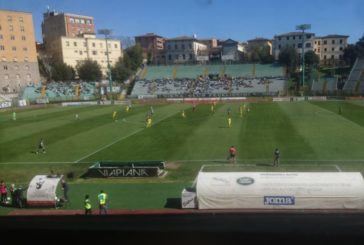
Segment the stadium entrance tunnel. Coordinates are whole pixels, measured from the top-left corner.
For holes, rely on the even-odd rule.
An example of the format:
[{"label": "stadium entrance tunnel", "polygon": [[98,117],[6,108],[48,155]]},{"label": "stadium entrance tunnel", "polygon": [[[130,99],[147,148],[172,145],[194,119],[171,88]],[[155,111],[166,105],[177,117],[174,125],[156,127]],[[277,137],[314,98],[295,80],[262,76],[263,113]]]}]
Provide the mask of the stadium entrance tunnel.
[{"label": "stadium entrance tunnel", "polygon": [[89,167],[87,172],[81,177],[88,178],[107,178],[137,177],[160,177],[166,175],[165,166],[165,161],[130,161],[125,162],[107,161],[101,161],[95,163]]}]

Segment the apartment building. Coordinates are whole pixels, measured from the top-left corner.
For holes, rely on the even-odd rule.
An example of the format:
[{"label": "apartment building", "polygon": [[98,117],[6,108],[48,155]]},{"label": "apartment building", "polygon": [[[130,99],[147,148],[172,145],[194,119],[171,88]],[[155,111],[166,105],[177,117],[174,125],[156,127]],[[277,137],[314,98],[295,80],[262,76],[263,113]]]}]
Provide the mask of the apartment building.
[{"label": "apartment building", "polygon": [[156,62],[156,58],[159,53],[164,49],[164,45],[165,39],[162,37],[154,33],[146,33],[148,34],[137,36],[135,38],[135,43],[140,45],[143,51],[143,58],[147,60],[148,59],[154,63]]},{"label": "apartment building", "polygon": [[316,37],[314,40],[314,52],[319,56],[321,64],[325,64],[330,65],[339,64],[343,59],[344,50],[348,45],[347,39],[348,41],[349,36],[344,35],[339,35],[335,34],[333,35],[329,35],[321,37]]},{"label": "apartment building", "polygon": [[37,59],[35,37],[33,23],[32,14],[27,12],[0,10],[0,89],[4,92],[19,92],[22,87],[26,85],[40,82],[40,77]]},{"label": "apartment building", "polygon": [[302,43],[304,39],[304,48],[305,52],[309,51],[309,50],[313,51],[314,47],[314,43],[315,35],[314,33],[305,32],[303,36],[303,32],[289,32],[291,33],[287,33],[274,36],[273,45],[273,53],[275,60],[278,60],[280,51],[283,47],[288,46],[290,46],[296,49],[297,53],[301,55],[302,51]]},{"label": "apartment building", "polygon": [[[44,19],[42,24],[43,40],[47,55],[51,56],[52,60],[56,62],[63,62],[75,68],[81,62],[87,59],[96,60],[101,67],[103,75],[107,76],[108,67],[107,64],[106,39],[102,38],[97,38],[95,32],[95,26],[93,17],[66,13],[48,12],[43,15]],[[114,65],[122,54],[121,41],[114,39],[108,39],[108,52],[110,65]]]},{"label": "apartment building", "polygon": [[184,37],[171,38],[165,40],[165,47],[164,51],[165,63],[188,63],[197,61],[198,56],[205,56],[205,53],[208,49],[207,45],[200,42],[194,37],[182,36]]}]

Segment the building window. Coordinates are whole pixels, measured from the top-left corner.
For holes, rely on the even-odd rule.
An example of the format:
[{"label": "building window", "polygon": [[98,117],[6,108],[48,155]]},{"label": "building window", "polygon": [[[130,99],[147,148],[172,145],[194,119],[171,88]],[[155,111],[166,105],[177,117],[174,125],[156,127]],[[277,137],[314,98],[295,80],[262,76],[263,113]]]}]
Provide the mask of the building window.
[{"label": "building window", "polygon": [[70,18],[69,21],[70,19],[70,23],[74,23],[74,18]]},{"label": "building window", "polygon": [[75,53],[78,53],[78,50],[74,50]]},{"label": "building window", "polygon": [[288,37],[287,35],[286,40],[289,40],[289,36]]},{"label": "building window", "polygon": [[318,45],[320,45],[320,41],[318,41]]},{"label": "building window", "polygon": [[11,35],[11,40],[15,40],[15,36],[13,35]]},{"label": "building window", "polygon": [[192,49],[192,44],[189,44],[189,49]]},{"label": "building window", "polygon": [[23,22],[23,17],[19,17],[19,22]]},{"label": "building window", "polygon": [[28,73],[26,76],[27,80],[31,80],[31,74]]},{"label": "building window", "polygon": [[3,35],[1,33],[0,35],[0,40],[4,39],[3,38]]},{"label": "building window", "polygon": [[318,52],[320,52],[320,48],[319,47]]},{"label": "building window", "polygon": [[86,42],[83,42],[83,46],[86,47],[87,47],[87,46]]},{"label": "building window", "polygon": [[297,48],[302,48],[302,43],[299,43],[297,46]]},{"label": "building window", "polygon": [[114,48],[117,49],[118,47],[118,45],[116,44],[114,44]]},{"label": "building window", "polygon": [[[172,60],[172,56],[170,55],[168,55],[168,60]],[[169,46],[169,45],[168,44],[168,46]]]},{"label": "building window", "polygon": [[93,56],[94,55],[97,55],[97,51],[93,50],[95,51],[92,51]]},{"label": "building window", "polygon": [[185,54],[182,55],[184,61],[186,58]]},{"label": "building window", "polygon": [[66,45],[68,48],[70,44],[69,41],[66,41]]},{"label": "building window", "polygon": [[327,52],[327,48],[324,48],[324,52]]},{"label": "building window", "polygon": [[15,70],[19,70],[19,65],[15,65],[14,68],[15,66]]},{"label": "building window", "polygon": [[4,70],[8,70],[8,69],[7,65],[5,65],[3,66]]},{"label": "building window", "polygon": [[27,58],[26,56],[24,59],[25,62],[28,62],[29,60],[28,56]]},{"label": "building window", "polygon": [[332,44],[335,44],[335,40],[332,40]]},{"label": "building window", "polygon": [[75,21],[75,23],[80,23],[80,20],[76,18]]},{"label": "building window", "polygon": [[108,44],[108,48],[111,48],[111,44],[109,42]]},{"label": "building window", "polygon": [[312,38],[311,37],[311,34],[307,34],[306,37],[308,39]]},{"label": "building window", "polygon": [[91,24],[91,21],[90,20],[86,20],[86,24]]},{"label": "building window", "polygon": [[181,46],[183,51],[184,49],[185,51],[185,44],[183,44]]},{"label": "building window", "polygon": [[281,37],[278,37],[278,40],[281,41]]},{"label": "building window", "polygon": [[335,49],[336,48],[332,47],[332,51],[335,51]]},{"label": "building window", "polygon": [[0,50],[5,50],[5,49],[4,45],[0,45]]},{"label": "building window", "polygon": [[179,57],[176,53],[175,58],[175,60],[178,60]]},{"label": "building window", "polygon": [[293,38],[294,41],[296,37],[296,36],[291,37]]},{"label": "building window", "polygon": [[193,59],[193,55],[191,54],[189,54],[189,59],[192,60]]},{"label": "building window", "polygon": [[326,54],[325,56],[324,54],[324,60],[328,59],[327,58]]},{"label": "building window", "polygon": [[343,42],[342,38],[341,40],[340,38],[340,44],[344,43]]},{"label": "building window", "polygon": [[72,43],[74,44],[74,47],[77,47],[77,42]]},{"label": "building window", "polygon": [[169,51],[171,48],[171,47],[168,43],[167,48]]},{"label": "building window", "polygon": [[27,70],[29,70],[30,69],[29,65],[26,65],[25,68]]},{"label": "building window", "polygon": [[28,51],[27,47],[23,47],[23,51],[26,51],[24,52]]},{"label": "building window", "polygon": [[302,35],[297,36],[300,38],[298,39],[302,39]]},{"label": "building window", "polygon": [[16,79],[19,80],[20,78],[20,74],[16,74]]},{"label": "building window", "polygon": [[83,55],[83,53],[80,49],[79,54],[82,55]]},{"label": "building window", "polygon": [[9,31],[13,31],[14,27],[13,29],[13,25],[9,25]]},{"label": "building window", "polygon": [[7,19],[10,23],[12,20],[12,16],[7,16]]},{"label": "building window", "polygon": [[339,50],[342,51],[343,49],[343,47],[340,47]]},{"label": "building window", "polygon": [[92,46],[93,47],[95,47],[95,43],[93,41]]},{"label": "building window", "polygon": [[178,45],[176,43],[174,46],[175,51],[176,50],[178,50]]},{"label": "building window", "polygon": [[323,44],[326,45],[327,44],[327,40],[324,40]]},{"label": "building window", "polygon": [[104,47],[103,46],[103,44],[101,43],[99,43],[100,48]]},{"label": "building window", "polygon": [[279,51],[281,49],[281,45],[279,43],[278,47]]},{"label": "building window", "polygon": [[20,30],[21,32],[25,32],[25,30],[24,26],[20,26]]},{"label": "building window", "polygon": [[334,59],[334,55],[331,55],[331,59]]},{"label": "building window", "polygon": [[16,47],[14,45],[12,48],[12,51],[16,51]]},{"label": "building window", "polygon": [[82,18],[80,22],[82,23],[80,24],[85,24],[85,20],[83,19]]},{"label": "building window", "polygon": [[25,41],[26,39],[26,37],[24,36],[22,36],[22,40]]},{"label": "building window", "polygon": [[306,43],[305,46],[306,48],[310,48],[311,47],[311,43]]}]

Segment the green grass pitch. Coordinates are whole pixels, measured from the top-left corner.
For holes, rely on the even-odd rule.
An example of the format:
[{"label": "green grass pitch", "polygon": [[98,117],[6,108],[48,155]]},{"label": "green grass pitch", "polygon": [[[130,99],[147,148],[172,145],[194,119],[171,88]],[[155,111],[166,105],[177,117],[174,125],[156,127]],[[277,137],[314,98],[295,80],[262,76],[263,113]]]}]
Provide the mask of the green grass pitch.
[{"label": "green grass pitch", "polygon": [[[17,119],[13,121],[11,111],[0,111],[0,179],[5,180],[7,184],[13,183],[27,185],[35,174],[47,174],[51,171],[63,174],[73,173],[74,178],[69,180],[71,201],[67,208],[72,209],[82,209],[83,205],[82,201],[85,194],[91,194],[96,208],[96,195],[102,188],[110,194],[110,208],[121,209],[137,209],[144,208],[153,209],[164,208],[168,199],[178,198],[183,187],[190,186],[202,165],[215,165],[221,168],[242,171],[359,171],[364,173],[364,103],[357,102],[331,101],[329,102],[272,102],[249,103],[250,111],[241,117],[239,113],[240,103],[218,103],[215,113],[211,113],[209,104],[199,104],[194,113],[191,104],[172,104],[154,105],[153,126],[145,129],[145,121],[150,105],[135,105],[128,114],[122,105],[105,106],[85,106],[71,107],[49,106],[35,109],[17,110]],[[167,174],[164,178],[146,179],[85,179],[79,178],[93,162],[102,160],[167,160]],[[237,147],[237,166],[231,167],[226,159],[230,145]],[[281,165],[277,168],[272,168],[273,152],[277,146],[281,153]],[[46,154],[34,154],[40,138],[45,138]],[[230,107],[232,118],[232,128],[227,126],[227,112]],[[112,119],[113,111],[117,111],[117,122]],[[181,110],[185,110],[186,118],[181,117]],[[3,214],[10,210],[1,208]],[[79,114],[79,119],[75,120],[75,114]]]}]

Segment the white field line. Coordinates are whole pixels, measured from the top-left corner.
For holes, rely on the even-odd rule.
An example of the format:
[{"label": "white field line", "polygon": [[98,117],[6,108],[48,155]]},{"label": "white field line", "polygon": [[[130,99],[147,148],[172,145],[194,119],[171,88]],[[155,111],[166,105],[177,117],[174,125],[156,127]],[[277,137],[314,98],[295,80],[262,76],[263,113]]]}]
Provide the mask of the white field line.
[{"label": "white field line", "polygon": [[334,167],[339,171],[337,172],[342,172],[341,168],[337,165],[336,164],[332,166],[336,166]]},{"label": "white field line", "polygon": [[41,162],[37,161],[39,162],[0,162],[0,165],[16,164],[22,165],[23,164],[74,164],[74,162]]},{"label": "white field line", "polygon": [[[90,153],[75,161],[73,162],[76,163],[77,163],[84,159],[101,151],[121,141],[142,131],[143,130],[145,130],[145,128],[140,128],[127,135],[119,138],[112,142],[98,149],[93,152]],[[176,114],[177,113],[174,113],[169,115],[165,117],[164,117],[153,124],[153,125],[157,124],[162,121]]]}]

